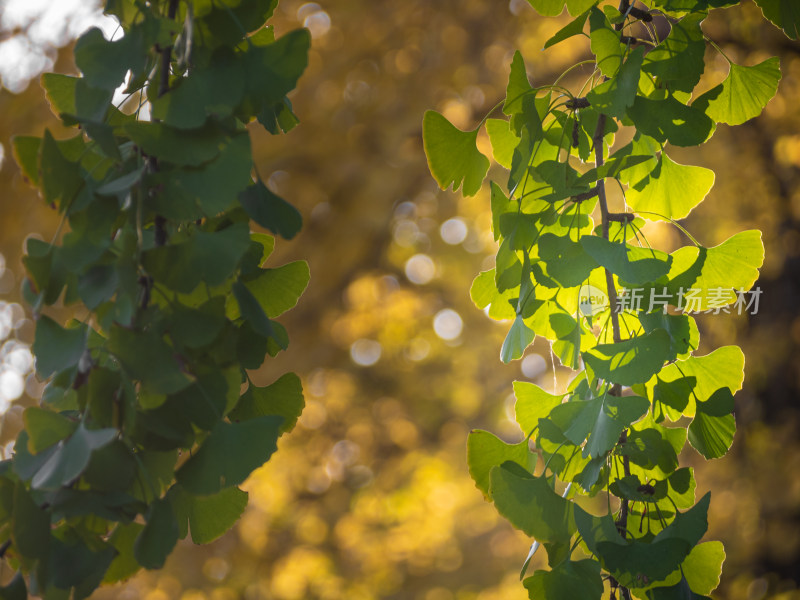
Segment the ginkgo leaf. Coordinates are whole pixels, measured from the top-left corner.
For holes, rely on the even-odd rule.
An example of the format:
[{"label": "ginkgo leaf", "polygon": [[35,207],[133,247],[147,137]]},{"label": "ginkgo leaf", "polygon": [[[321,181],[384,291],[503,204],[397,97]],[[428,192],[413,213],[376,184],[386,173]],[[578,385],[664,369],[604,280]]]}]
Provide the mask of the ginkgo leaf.
[{"label": "ginkgo leaf", "polygon": [[794,0],[755,0],[756,4],[762,9],[764,16],[777,26],[783,29],[784,33],[790,38],[796,40],[800,37],[800,5]]},{"label": "ginkgo leaf", "polygon": [[616,76],[592,89],[586,96],[592,107],[599,112],[615,118],[620,118],[624,115],[627,108],[633,104],[638,86],[644,53],[644,48],[640,46],[633,51],[621,66]]},{"label": "ginkgo leaf", "polygon": [[590,41],[591,51],[595,55],[598,67],[606,77],[615,77],[623,61],[625,47],[620,43],[620,34],[612,28],[603,12],[596,8],[592,8],[589,16],[590,26]]},{"label": "ginkgo leaf", "polygon": [[541,542],[568,542],[576,529],[573,513],[575,504],[563,498],[551,489],[544,477],[535,477],[514,463],[507,462],[502,466],[492,468],[490,475],[490,491],[497,510],[510,521],[513,526]]},{"label": "ginkgo leaf", "polygon": [[594,348],[582,353],[584,360],[591,368],[597,376],[607,381],[627,386],[647,381],[660,370],[669,353],[670,336],[662,329],[656,329],[652,333],[613,344],[599,344]]},{"label": "ginkgo leaf", "polygon": [[[587,10],[579,15],[571,22],[560,30],[545,42],[543,49],[546,49],[562,41],[581,34],[589,15],[589,10]],[[596,4],[595,0],[588,0],[588,4],[592,5]],[[570,8],[570,14],[574,13]]]},{"label": "ginkgo leaf", "polygon": [[581,245],[589,255],[599,264],[607,269],[621,280],[633,284],[641,284],[655,280],[668,273],[672,259],[669,255],[661,251],[621,243],[611,242],[599,236],[582,236]]},{"label": "ginkgo leaf", "polygon": [[779,61],[778,57],[772,57],[757,65],[751,66],[743,66],[731,63],[729,75],[723,83],[713,88],[696,99],[692,106],[701,110],[713,120],[731,125],[739,125],[759,115],[770,100],[775,96],[781,76]]},{"label": "ginkgo leaf", "polygon": [[574,600],[600,600],[604,589],[603,580],[601,576],[601,566],[598,561],[590,559],[584,559],[575,562],[568,560],[561,562],[550,571],[538,570],[530,577],[526,578],[523,583],[531,599]]},{"label": "ginkgo leaf", "polygon": [[540,387],[530,382],[516,381],[513,384],[514,394],[516,398],[515,409],[516,420],[524,434],[529,434],[539,423],[539,419],[547,416],[553,408],[561,403],[563,395],[554,395],[545,391]]},{"label": "ginkgo leaf", "polygon": [[505,363],[521,358],[526,348],[533,342],[535,335],[534,331],[525,324],[521,315],[517,315],[506,337],[501,349],[501,360]]},{"label": "ginkgo leaf", "polygon": [[490,165],[489,161],[477,148],[476,144],[478,129],[470,131],[463,131],[455,127],[442,115],[434,111],[426,111],[423,121],[423,144],[430,170],[442,190],[447,188],[452,184],[453,192],[463,185],[462,193],[466,196],[473,196],[478,192]]},{"label": "ginkgo leaf", "polygon": [[679,220],[685,218],[709,193],[714,183],[715,175],[713,171],[702,167],[682,165],[671,160],[666,152],[662,152],[655,167],[643,180],[628,189],[626,200],[633,210],[649,220]]},{"label": "ginkgo leaf", "polygon": [[490,481],[490,472],[493,468],[501,465],[507,461],[513,462],[528,470],[529,466],[529,458],[533,456],[528,449],[528,443],[527,439],[515,444],[508,444],[489,432],[481,430],[473,430],[469,434],[467,442],[467,461],[469,472],[477,488],[481,490],[487,499],[491,498],[489,493]]},{"label": "ginkgo leaf", "polygon": [[683,294],[683,309],[689,312],[706,310],[711,306],[721,307],[735,302],[739,297],[738,292],[749,290],[758,278],[759,270],[764,260],[764,249],[760,230],[747,230],[734,235],[724,242],[712,248],[689,246],[681,248],[672,254],[673,260],[667,287],[674,295]]},{"label": "ginkgo leaf", "polygon": [[498,119],[488,119],[486,123],[486,130],[492,146],[492,154],[497,163],[507,169],[511,169],[513,154],[521,139],[511,130],[509,121]]},{"label": "ginkgo leaf", "polygon": [[503,112],[508,115],[516,113],[522,112],[523,108],[523,100],[527,94],[531,93],[532,87],[528,79],[524,61],[520,52],[516,51],[513,57],[510,69],[509,80],[507,85],[506,96],[503,107]]}]

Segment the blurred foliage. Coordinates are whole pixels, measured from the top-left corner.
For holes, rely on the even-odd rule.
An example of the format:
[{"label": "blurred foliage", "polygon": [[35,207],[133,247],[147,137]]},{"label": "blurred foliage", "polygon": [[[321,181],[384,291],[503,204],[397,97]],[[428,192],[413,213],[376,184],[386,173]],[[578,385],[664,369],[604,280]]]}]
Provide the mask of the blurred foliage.
[{"label": "blurred foliage", "polygon": [[[422,113],[432,107],[463,128],[471,125],[503,96],[513,49],[520,48],[535,82],[548,81],[578,59],[583,44],[562,44],[543,54],[541,44],[568,20],[540,19],[524,0],[496,3],[480,0],[340,1],[314,4],[283,0],[275,21],[278,35],[305,23],[313,33],[309,67],[291,101],[304,126],[281,140],[253,131],[257,166],[278,192],[299,205],[307,226],[294,241],[277,245],[275,263],[308,257],[312,273],[311,286],[285,323],[293,341],[287,353],[253,378],[262,385],[289,368],[303,375],[308,405],[295,433],[282,439],[276,457],[246,483],[252,503],[236,530],[207,547],[181,544],[162,571],[145,573],[124,585],[96,593],[96,598],[197,599],[348,599],[481,600],[525,598],[517,577],[530,542],[501,521],[467,475],[464,442],[470,428],[488,428],[511,440],[510,380],[530,379],[547,388],[566,381],[538,341],[522,364],[500,365],[498,354],[507,325],[493,323],[473,307],[467,292],[474,272],[490,267],[493,255],[488,190],[469,200],[438,192],[427,171],[421,140]],[[727,458],[707,464],[689,449],[681,462],[697,468],[697,480],[715,491],[708,537],[724,541],[728,555],[717,599],[800,598],[796,565],[800,560],[800,443],[797,436],[800,383],[800,115],[800,53],[751,4],[721,12],[703,26],[733,60],[749,65],[778,54],[784,74],[778,95],[759,119],[733,129],[722,125],[708,145],[675,154],[676,161],[713,168],[718,180],[707,201],[690,216],[689,227],[709,247],[746,228],[763,230],[767,256],[760,281],[762,306],[757,316],[710,316],[700,320],[706,350],[725,344],[742,345],[747,359],[745,389],[737,395],[737,437]],[[22,240],[33,232],[49,240],[58,217],[42,208],[10,160],[0,170],[0,251],[19,277]],[[0,90],[0,142],[7,148],[10,135],[55,127],[40,90],[34,85],[18,96]],[[444,308],[454,309],[465,323],[461,335],[447,342],[433,331],[434,317]],[[3,418],[2,443],[16,436],[27,399],[18,401]],[[456,216],[468,226],[464,241],[454,246],[442,240],[440,225]],[[678,243],[669,228],[654,226],[647,237],[662,247]],[[724,78],[727,66],[720,60],[709,74],[709,85]],[[54,70],[70,73],[65,51]]]}]

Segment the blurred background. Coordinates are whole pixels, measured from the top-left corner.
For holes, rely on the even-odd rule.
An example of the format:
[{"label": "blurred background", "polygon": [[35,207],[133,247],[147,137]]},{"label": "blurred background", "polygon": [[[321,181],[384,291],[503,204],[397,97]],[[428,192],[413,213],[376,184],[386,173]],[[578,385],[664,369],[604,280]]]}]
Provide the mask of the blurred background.
[{"label": "blurred background", "polygon": [[[510,441],[522,438],[513,420],[512,380],[532,380],[547,389],[565,383],[567,371],[552,364],[549,348],[538,339],[522,361],[503,366],[498,354],[507,326],[490,321],[468,298],[472,278],[494,264],[487,189],[469,200],[438,190],[427,169],[421,141],[422,112],[433,107],[462,128],[472,128],[503,96],[513,50],[521,49],[534,84],[550,83],[568,66],[589,56],[583,40],[541,52],[544,41],[569,20],[540,18],[524,0],[405,0],[340,0],[316,3],[282,0],[274,21],[278,34],[306,25],[314,35],[309,67],[292,98],[302,125],[284,137],[271,137],[259,127],[252,128],[257,167],[273,189],[299,207],[306,222],[297,239],[279,242],[272,265],[300,258],[309,261],[313,279],[301,302],[282,319],[290,332],[291,348],[253,377],[263,385],[291,369],[303,377],[307,406],[295,432],[281,440],[279,452],[246,483],[251,505],[236,528],[208,547],[181,543],[162,571],[141,573],[127,583],[97,592],[96,598],[167,600],[279,599],[521,600],[527,597],[517,578],[531,541],[504,522],[476,489],[467,474],[465,444],[470,428],[488,428]],[[714,169],[718,178],[710,195],[684,224],[707,247],[745,228],[761,228],[768,254],[758,284],[762,291],[757,315],[711,315],[701,318],[701,355],[720,345],[740,344],[747,357],[745,388],[736,396],[738,432],[730,454],[709,464],[688,448],[682,462],[697,467],[698,493],[714,489],[708,539],[723,540],[728,556],[716,598],[732,600],[800,599],[800,404],[800,102],[800,48],[763,20],[759,9],[749,0],[739,7],[714,13],[703,28],[735,61],[749,65],[778,54],[784,75],[778,94],[761,117],[735,129],[721,125],[712,140],[697,150],[672,149],[673,159]],[[62,136],[37,82],[40,70],[74,72],[70,43],[84,28],[97,23],[110,33],[115,27],[90,1],[0,0],[0,365],[1,444],[6,457],[21,426],[21,410],[35,401],[41,387],[30,374],[33,327],[19,303],[22,244],[30,234],[50,241],[59,219],[28,187],[10,155],[10,136],[41,133],[47,127]],[[646,230],[651,243],[668,250],[686,243],[672,228],[653,226]],[[727,64],[710,50],[705,86],[725,78]],[[488,155],[488,140],[481,136],[478,144]]]}]

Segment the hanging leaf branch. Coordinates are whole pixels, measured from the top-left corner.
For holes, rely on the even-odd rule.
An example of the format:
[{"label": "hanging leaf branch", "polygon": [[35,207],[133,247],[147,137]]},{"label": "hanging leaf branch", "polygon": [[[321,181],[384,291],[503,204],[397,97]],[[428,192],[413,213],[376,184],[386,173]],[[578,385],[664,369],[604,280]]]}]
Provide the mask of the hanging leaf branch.
[{"label": "hanging leaf branch", "polygon": [[[677,223],[706,198],[714,183],[714,173],[704,167],[681,165],[670,156],[671,147],[705,144],[719,123],[737,125],[759,115],[777,90],[781,75],[776,57],[755,65],[731,64],[726,81],[697,97],[692,95],[703,75],[707,50],[720,51],[701,30],[710,10],[740,4],[735,0],[652,0],[638,5],[627,0],[614,5],[596,0],[565,0],[573,20],[544,44],[546,49],[573,37],[586,37],[594,69],[583,89],[571,90],[561,83],[532,87],[520,52],[512,60],[502,119],[485,118],[475,130],[462,132],[433,110],[424,114],[423,137],[430,171],[443,190],[450,186],[468,196],[478,193],[491,165],[475,143],[481,127],[486,128],[495,162],[508,172],[504,185],[491,182],[492,229],[499,247],[494,268],[477,276],[470,292],[474,302],[492,318],[512,322],[499,356],[503,362],[519,359],[538,335],[548,340],[562,364],[576,371],[567,389],[553,395],[533,383],[515,382],[516,418],[525,441],[510,445],[484,430],[470,433],[467,462],[476,485],[510,523],[535,539],[520,576],[532,600],[597,600],[607,593],[612,598],[687,599],[705,597],[717,584],[725,555],[720,542],[705,541],[710,494],[696,500],[693,469],[679,466],[678,456],[687,442],[706,459],[722,457],[731,446],[735,430],[734,395],[743,385],[744,355],[735,345],[698,356],[699,331],[691,312],[745,307],[765,256],[760,231],[740,232],[714,248],[701,245]],[[651,247],[641,230],[646,220],[673,223],[694,243],[670,253]],[[759,2],[766,16],[793,38],[797,38],[800,19],[791,1]],[[564,10],[564,0],[528,0],[542,16],[557,16]],[[584,509],[575,498],[607,496],[607,513],[596,515]],[[525,577],[529,562],[542,545],[550,567]],[[607,194],[608,181],[623,190],[624,203],[614,212]],[[661,40],[656,33],[668,27],[670,33]],[[623,131],[628,144],[614,143]]]},{"label": "hanging leaf branch", "polygon": [[[256,119],[272,134],[288,131],[298,123],[287,97],[306,67],[310,36],[304,29],[276,38],[267,22],[278,1],[108,0],[105,12],[118,18],[123,34],[109,42],[97,28],[84,33],[74,47],[80,75],[44,74],[42,84],[53,112],[75,133],[61,140],[47,130],[41,138],[23,136],[14,139],[14,152],[23,173],[64,220],[54,243],[28,239],[24,294],[37,319],[34,347],[38,377],[47,382],[40,405],[27,408],[13,458],[0,463],[0,518],[3,559],[19,571],[2,597],[86,598],[101,584],[123,580],[142,568],[161,568],[178,540],[189,535],[195,543],[209,543],[238,521],[249,499],[238,486],[275,452],[278,438],[293,428],[304,406],[300,378],[289,372],[267,387],[253,385],[246,373],[288,347],[288,334],[276,318],[296,304],[310,277],[305,261],[264,268],[276,242],[273,236],[251,231],[251,221],[289,240],[301,229],[300,213],[261,182],[255,173],[247,124]],[[79,318],[58,322],[51,308],[58,301]],[[125,83],[122,106],[111,103],[116,89]]]}]

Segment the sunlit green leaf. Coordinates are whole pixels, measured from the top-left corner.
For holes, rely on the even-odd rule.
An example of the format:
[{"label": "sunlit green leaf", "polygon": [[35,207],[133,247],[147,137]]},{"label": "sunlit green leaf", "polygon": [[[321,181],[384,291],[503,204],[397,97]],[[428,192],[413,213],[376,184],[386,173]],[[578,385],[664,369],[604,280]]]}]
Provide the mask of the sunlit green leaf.
[{"label": "sunlit green leaf", "polygon": [[633,104],[636,94],[640,76],[640,71],[644,57],[644,47],[638,47],[632,52],[621,66],[616,76],[592,89],[586,96],[593,108],[599,112],[615,118],[621,118],[625,113],[627,108]]},{"label": "sunlit green leaf", "polygon": [[467,196],[476,195],[489,168],[489,161],[477,148],[476,144],[478,129],[471,131],[461,131],[440,114],[434,111],[426,111],[423,121],[423,142],[430,170],[440,187],[445,190],[452,184],[454,192],[463,184],[463,194]]},{"label": "sunlit green leaf", "polygon": [[667,288],[674,294],[682,294],[681,307],[688,312],[694,312],[716,307],[723,307],[741,299],[737,293],[750,290],[759,276],[759,270],[764,260],[764,249],[760,230],[748,230],[736,234],[717,246],[711,248],[688,246],[681,248],[672,254],[673,259]]},{"label": "sunlit green leaf", "polygon": [[713,120],[731,125],[739,125],[759,115],[770,100],[775,96],[781,76],[779,60],[776,56],[754,66],[742,66],[731,62],[729,74],[725,81],[696,99],[692,106],[703,111]]},{"label": "sunlit green leaf", "polygon": [[528,443],[527,439],[515,444],[507,444],[489,432],[481,430],[472,430],[468,436],[467,445],[467,462],[470,474],[475,483],[476,487],[482,491],[487,500],[490,499],[490,473],[493,467],[498,467],[507,461],[514,462],[525,469],[529,469],[532,455],[528,449]]},{"label": "sunlit green leaf", "polygon": [[514,393],[516,398],[515,409],[516,420],[525,436],[530,434],[539,423],[539,419],[547,416],[553,408],[561,403],[563,395],[551,395],[540,387],[532,383],[520,381],[515,381],[513,385]]},{"label": "sunlit green leaf", "polygon": [[713,186],[715,178],[714,172],[702,167],[682,165],[671,160],[666,152],[662,152],[655,167],[650,171],[649,175],[627,190],[626,200],[633,210],[649,220],[677,220],[685,218],[695,206],[702,202]]},{"label": "sunlit green leaf", "polygon": [[500,354],[501,360],[505,363],[521,358],[525,350],[534,340],[535,334],[524,322],[521,315],[517,315],[504,341]]}]

